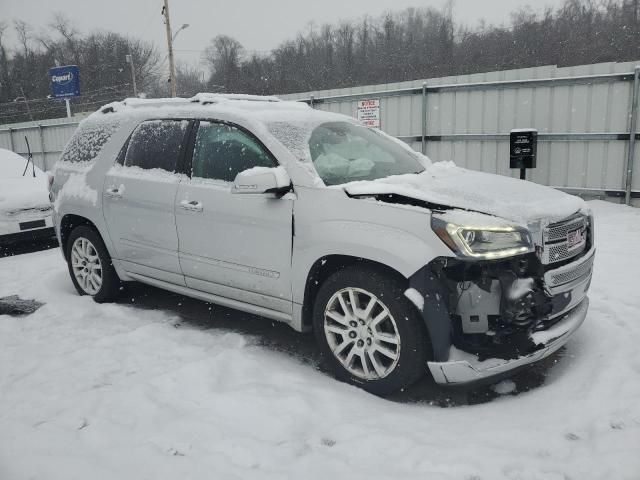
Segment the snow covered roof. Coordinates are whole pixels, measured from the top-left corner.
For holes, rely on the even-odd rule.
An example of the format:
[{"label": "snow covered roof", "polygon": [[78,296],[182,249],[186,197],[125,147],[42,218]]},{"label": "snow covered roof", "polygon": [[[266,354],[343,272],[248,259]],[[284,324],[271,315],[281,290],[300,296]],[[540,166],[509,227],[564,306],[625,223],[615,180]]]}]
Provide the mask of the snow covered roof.
[{"label": "snow covered roof", "polygon": [[199,93],[190,98],[167,98],[151,99],[129,98],[119,102],[114,102],[104,106],[99,110],[104,114],[110,113],[145,112],[154,109],[189,111],[197,114],[205,111],[209,112],[217,110],[232,110],[248,112],[255,112],[268,111],[307,112],[313,115],[314,110],[304,103],[295,101],[284,101],[274,96],[266,96],[235,94]]}]

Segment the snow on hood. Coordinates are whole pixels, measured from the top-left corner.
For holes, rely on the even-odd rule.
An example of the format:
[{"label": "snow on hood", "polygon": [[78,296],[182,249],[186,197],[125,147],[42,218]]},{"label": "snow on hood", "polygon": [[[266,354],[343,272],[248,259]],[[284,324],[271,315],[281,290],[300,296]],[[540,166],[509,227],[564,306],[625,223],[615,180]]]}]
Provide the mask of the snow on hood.
[{"label": "snow on hood", "polygon": [[28,176],[16,178],[0,179],[0,213],[9,212],[20,209],[39,208],[49,206],[50,202],[48,195],[48,191],[47,180],[45,174],[35,178]]},{"label": "snow on hood", "polygon": [[33,166],[30,164],[24,177],[22,176],[27,160],[23,157],[8,150],[0,149],[0,213],[9,212],[20,209],[38,208],[49,205],[48,188],[47,175],[37,167],[35,167],[36,178],[33,177]]},{"label": "snow on hood", "polygon": [[555,189],[530,182],[503,176],[479,172],[456,167],[452,162],[437,162],[428,167],[423,173],[396,176],[370,181],[360,181],[348,183],[340,186],[351,196],[393,194],[431,203],[489,214],[523,224],[540,219],[558,220],[569,216],[580,210],[588,210],[585,202],[578,197],[566,194]]}]

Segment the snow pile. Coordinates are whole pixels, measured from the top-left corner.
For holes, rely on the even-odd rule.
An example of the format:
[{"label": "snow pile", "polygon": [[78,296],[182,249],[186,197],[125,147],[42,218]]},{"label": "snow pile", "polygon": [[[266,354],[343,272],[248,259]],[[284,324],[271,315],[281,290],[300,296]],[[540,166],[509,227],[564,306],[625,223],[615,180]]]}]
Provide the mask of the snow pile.
[{"label": "snow pile", "polygon": [[[640,257],[629,254],[629,246],[640,243],[640,210],[594,201],[598,250],[588,318],[547,373],[544,384],[530,391],[504,383],[495,388],[504,396],[483,404],[444,408],[428,404],[433,392],[425,393],[424,403],[406,404],[378,398],[332,379],[304,360],[261,345],[270,335],[248,327],[257,337],[222,329],[219,324],[240,325],[247,316],[216,307],[208,327],[156,308],[164,292],[146,301],[148,310],[119,304],[100,305],[75,293],[58,250],[0,259],[0,297],[15,294],[47,303],[35,313],[25,318],[0,317],[0,478],[15,480],[37,479],[200,479],[305,478],[472,480],[637,479],[640,471],[640,355],[639,298],[636,279]],[[299,351],[297,340],[292,340],[291,350]]]},{"label": "snow pile", "polygon": [[0,216],[20,210],[36,208],[46,208],[49,204],[47,175],[35,166],[36,178],[33,177],[33,165],[30,163],[26,173],[22,176],[28,160],[8,150],[0,149]]}]

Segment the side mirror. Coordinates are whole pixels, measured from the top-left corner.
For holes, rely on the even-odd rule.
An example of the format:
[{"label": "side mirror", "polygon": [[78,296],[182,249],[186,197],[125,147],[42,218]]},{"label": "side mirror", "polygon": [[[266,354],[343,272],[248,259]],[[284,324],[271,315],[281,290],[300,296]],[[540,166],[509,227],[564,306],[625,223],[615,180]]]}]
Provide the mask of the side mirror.
[{"label": "side mirror", "polygon": [[272,193],[279,194],[284,193],[290,189],[291,180],[282,166],[274,168],[260,167],[256,167],[240,172],[235,177],[231,191],[234,194],[257,194]]}]

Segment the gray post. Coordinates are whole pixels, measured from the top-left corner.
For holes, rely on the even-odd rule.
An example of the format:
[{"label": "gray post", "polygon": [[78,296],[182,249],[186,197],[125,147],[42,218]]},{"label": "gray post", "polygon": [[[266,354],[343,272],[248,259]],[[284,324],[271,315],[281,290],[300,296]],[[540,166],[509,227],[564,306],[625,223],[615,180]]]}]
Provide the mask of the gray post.
[{"label": "gray post", "polygon": [[640,65],[635,67],[634,72],[634,79],[633,88],[631,96],[631,105],[630,112],[629,133],[630,135],[628,152],[626,164],[625,201],[627,205],[631,205],[631,195],[635,153],[635,148],[637,128],[638,104],[638,89],[640,82]]},{"label": "gray post", "polygon": [[313,108],[314,108],[314,95],[310,95],[310,107]]},{"label": "gray post", "polygon": [[9,135],[10,149],[11,151],[15,152],[13,136],[13,128],[9,128],[8,131],[9,131]]},{"label": "gray post", "polygon": [[136,80],[135,71],[133,60],[133,58],[131,54],[127,54],[125,58],[128,63],[129,63],[131,72],[133,87],[133,93],[134,97],[138,97]]},{"label": "gray post", "polygon": [[421,150],[422,154],[426,155],[426,147],[427,125],[427,83],[423,81],[422,90],[422,121],[421,119],[422,124],[421,143]]},{"label": "gray post", "polygon": [[46,154],[44,138],[43,133],[43,127],[40,123],[38,126],[39,134],[40,147],[42,158],[42,163],[41,167],[44,171],[48,170],[46,162]]}]

